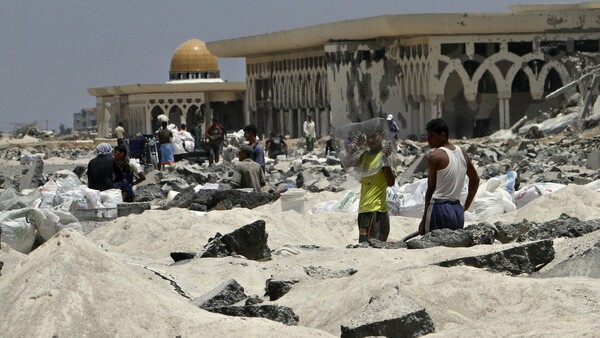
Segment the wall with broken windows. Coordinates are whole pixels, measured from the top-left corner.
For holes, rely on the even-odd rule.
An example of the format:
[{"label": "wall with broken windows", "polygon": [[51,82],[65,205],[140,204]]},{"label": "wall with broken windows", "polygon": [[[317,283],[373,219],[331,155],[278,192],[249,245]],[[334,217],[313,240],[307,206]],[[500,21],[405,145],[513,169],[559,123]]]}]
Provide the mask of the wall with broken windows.
[{"label": "wall with broken windows", "polygon": [[327,136],[330,132],[329,98],[326,80],[326,67],[324,54],[322,50],[316,50],[247,59],[247,97],[249,120],[256,124],[261,134],[267,135],[271,132],[298,137],[303,136],[302,125],[308,113],[312,114],[316,125],[317,137]]},{"label": "wall with broken windows", "polygon": [[407,39],[380,39],[364,41],[331,41],[324,46],[327,65],[327,81],[329,88],[333,126],[339,126],[349,122],[357,122],[380,116],[393,115],[399,123],[401,137],[423,137],[425,124],[430,118],[441,117],[447,120],[451,129],[451,138],[486,136],[500,129],[508,128],[523,117],[538,118],[564,98],[545,100],[545,96],[572,80],[578,66],[578,53],[598,52],[600,33],[589,32],[585,33],[562,33],[507,35],[436,36]]}]

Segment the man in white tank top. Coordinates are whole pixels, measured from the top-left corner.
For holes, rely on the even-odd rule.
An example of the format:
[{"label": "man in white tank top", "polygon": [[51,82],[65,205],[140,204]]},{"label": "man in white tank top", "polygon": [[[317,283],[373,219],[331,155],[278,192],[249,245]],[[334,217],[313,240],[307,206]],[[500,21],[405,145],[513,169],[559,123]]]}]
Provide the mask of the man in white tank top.
[{"label": "man in white tank top", "polygon": [[[464,228],[464,211],[470,207],[479,186],[479,177],[466,152],[448,141],[449,128],[443,119],[438,118],[430,121],[426,127],[428,144],[433,149],[428,158],[428,186],[425,197],[425,205],[423,217],[419,227],[419,234],[423,235],[435,229],[447,228],[455,230]],[[469,177],[468,192],[464,207],[460,203],[460,195],[464,185],[465,177]]]}]

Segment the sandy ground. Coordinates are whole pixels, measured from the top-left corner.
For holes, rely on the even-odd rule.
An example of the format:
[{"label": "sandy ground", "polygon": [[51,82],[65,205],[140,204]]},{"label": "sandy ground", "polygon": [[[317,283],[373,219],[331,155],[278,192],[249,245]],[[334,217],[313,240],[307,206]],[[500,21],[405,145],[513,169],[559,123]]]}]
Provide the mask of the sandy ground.
[{"label": "sandy ground", "polygon": [[[426,308],[435,323],[436,333],[430,336],[469,337],[493,336],[532,337],[595,336],[600,328],[600,283],[595,279],[579,277],[536,279],[525,276],[513,277],[469,267],[444,268],[432,265],[443,260],[490,252],[510,246],[500,244],[461,248],[435,248],[419,250],[346,249],[347,245],[357,242],[356,213],[311,213],[311,207],[320,202],[342,198],[343,193],[306,194],[304,215],[294,211],[281,211],[280,201],[251,210],[243,209],[197,213],[181,209],[155,210],[106,222],[84,237],[74,232],[63,232],[26,257],[3,246],[0,257],[5,264],[0,282],[0,311],[3,315],[0,331],[11,337],[40,336],[161,336],[205,337],[219,335],[229,337],[340,336],[340,326],[362,312],[371,297],[378,294],[386,285],[396,286],[403,296]],[[293,278],[300,280],[289,293],[273,303],[291,307],[300,318],[300,326],[290,327],[266,320],[224,317],[189,305],[189,299],[200,296],[232,277],[243,286],[248,295],[264,295],[265,281],[270,277]],[[195,259],[183,264],[173,264],[168,254],[173,251],[201,252],[204,244],[217,232],[226,233],[259,219],[266,222],[273,259],[266,262],[256,262],[237,257],[214,259]],[[569,186],[559,192],[541,197],[516,212],[499,217],[506,221],[519,221],[524,217],[538,221],[552,220],[562,211],[582,219],[600,219],[600,195],[578,186]],[[555,240],[556,258],[545,270],[600,241],[600,231],[580,238]],[[394,216],[392,220],[391,240],[397,240],[415,230],[419,219]],[[303,269],[311,266],[334,270],[357,269],[356,275],[340,278],[309,277]],[[163,275],[175,281],[189,298],[178,295],[170,283],[156,275]],[[320,250],[302,248],[297,245],[318,245]]]}]

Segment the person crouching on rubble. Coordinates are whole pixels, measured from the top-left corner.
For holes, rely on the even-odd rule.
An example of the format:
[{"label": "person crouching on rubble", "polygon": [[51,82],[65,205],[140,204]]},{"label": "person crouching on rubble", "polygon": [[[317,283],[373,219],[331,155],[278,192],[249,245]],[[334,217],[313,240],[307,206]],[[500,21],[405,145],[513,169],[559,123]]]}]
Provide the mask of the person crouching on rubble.
[{"label": "person crouching on rubble", "polygon": [[143,169],[136,161],[131,161],[127,155],[127,148],[123,145],[117,145],[113,151],[113,155],[118,167],[123,174],[123,180],[115,184],[116,188],[122,190],[123,200],[125,202],[133,202],[134,197],[133,186],[134,186],[142,182],[146,179]]},{"label": "person crouching on rubble", "polygon": [[112,146],[107,143],[101,143],[96,146],[97,156],[88,163],[87,173],[88,181],[88,188],[103,191],[115,188],[114,182],[119,182],[123,180],[123,176],[121,171],[118,167],[115,159],[111,156],[112,152]]},{"label": "person crouching on rubble", "polygon": [[231,181],[231,186],[234,188],[253,188],[255,192],[261,192],[266,183],[265,175],[259,164],[251,159],[253,148],[248,145],[242,145],[238,155],[239,162],[235,163],[235,171]]},{"label": "person crouching on rubble", "polygon": [[274,159],[280,155],[287,155],[287,145],[282,135],[277,135],[271,131],[269,139],[266,140],[266,147],[268,151],[268,158]]},{"label": "person crouching on rubble", "polygon": [[[480,180],[476,170],[466,152],[461,148],[450,143],[448,139],[449,129],[445,121],[439,117],[428,122],[426,126],[427,140],[430,147],[435,148],[428,156],[428,176],[424,212],[419,228],[419,234],[423,235],[435,229],[447,228],[455,230],[464,228],[464,211],[469,208],[476,194]],[[469,177],[468,192],[464,207],[460,203],[459,199],[464,186],[465,177]]]},{"label": "person crouching on rubble", "polygon": [[395,178],[393,145],[390,141],[383,147],[383,141],[385,137],[384,124],[380,123],[369,135],[363,133],[353,138],[351,143],[347,145],[348,153],[348,159],[344,165],[357,166],[363,174],[361,178],[361,187],[358,216],[359,243],[365,242],[371,239],[386,241],[390,231],[390,224],[387,203],[387,187],[395,186]]}]

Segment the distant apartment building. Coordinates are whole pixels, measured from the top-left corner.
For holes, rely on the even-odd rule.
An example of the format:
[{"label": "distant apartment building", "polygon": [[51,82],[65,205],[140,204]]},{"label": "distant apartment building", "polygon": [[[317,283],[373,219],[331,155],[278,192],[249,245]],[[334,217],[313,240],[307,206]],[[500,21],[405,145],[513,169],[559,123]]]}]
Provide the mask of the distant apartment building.
[{"label": "distant apartment building", "polygon": [[74,113],[73,122],[73,129],[76,131],[92,131],[97,129],[96,108],[82,108],[79,112]]}]

